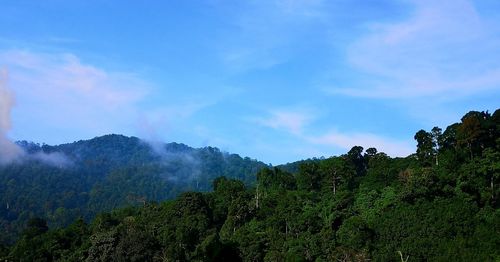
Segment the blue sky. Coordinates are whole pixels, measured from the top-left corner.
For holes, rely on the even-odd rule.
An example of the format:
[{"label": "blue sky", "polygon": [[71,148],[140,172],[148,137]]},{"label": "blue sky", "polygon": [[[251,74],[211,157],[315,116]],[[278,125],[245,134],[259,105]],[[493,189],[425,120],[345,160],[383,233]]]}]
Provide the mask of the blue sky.
[{"label": "blue sky", "polygon": [[457,121],[469,110],[495,110],[500,104],[500,2],[496,0],[469,1],[465,0],[420,1],[274,0],[234,1],[212,0],[186,1],[148,1],[144,3],[129,1],[68,1],[56,0],[41,1],[3,0],[0,21],[0,64],[8,87],[17,99],[11,113],[12,127],[7,134],[10,138],[57,144],[113,133],[138,136],[152,141],[181,142],[195,147],[212,146],[274,164],[278,164],[305,158],[343,154],[353,146],[374,147],[393,156],[406,156],[414,151],[413,135],[420,129],[430,129],[436,125],[443,127]]}]

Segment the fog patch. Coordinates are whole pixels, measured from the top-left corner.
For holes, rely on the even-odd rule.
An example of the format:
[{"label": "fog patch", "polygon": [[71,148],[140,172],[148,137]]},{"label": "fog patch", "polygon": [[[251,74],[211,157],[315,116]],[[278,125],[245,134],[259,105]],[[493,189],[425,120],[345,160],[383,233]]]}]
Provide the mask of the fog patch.
[{"label": "fog patch", "polygon": [[7,87],[7,82],[8,74],[7,70],[3,69],[0,72],[0,164],[8,164],[19,160],[24,155],[24,151],[17,145],[7,138],[7,134],[11,128],[11,111],[15,103],[14,94]]},{"label": "fog patch", "polygon": [[158,160],[164,172],[159,175],[166,180],[173,183],[183,183],[195,180],[200,177],[202,164],[200,159],[196,152],[196,150],[185,145],[174,143],[168,144],[154,140],[149,141],[147,140],[141,140],[150,147],[152,153],[159,158]]},{"label": "fog patch", "polygon": [[72,165],[72,161],[71,161],[67,158],[65,154],[58,152],[45,153],[40,151],[35,153],[31,155],[29,155],[29,157],[35,160],[37,160],[49,165],[61,168],[68,167]]},{"label": "fog patch", "polygon": [[3,69],[0,72],[0,165],[5,165],[13,163],[20,163],[26,160],[37,160],[50,165],[60,167],[67,166],[70,162],[67,157],[60,153],[46,153],[41,151],[31,154],[27,153],[24,148],[13,142],[6,136],[12,127],[11,112],[15,104],[15,98],[14,94],[7,86],[8,74],[7,70]]}]

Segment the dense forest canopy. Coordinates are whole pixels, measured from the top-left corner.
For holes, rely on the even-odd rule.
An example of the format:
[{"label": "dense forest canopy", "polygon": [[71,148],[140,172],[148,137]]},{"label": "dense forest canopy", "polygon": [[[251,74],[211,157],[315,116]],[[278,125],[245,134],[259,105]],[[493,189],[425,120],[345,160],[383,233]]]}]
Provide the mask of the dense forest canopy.
[{"label": "dense forest canopy", "polygon": [[258,161],[223,152],[216,148],[210,147],[197,149],[176,143],[148,143],[137,138],[118,135],[108,135],[88,140],[56,146],[40,145],[24,141],[18,143],[31,156],[8,165],[0,165],[0,239],[0,243],[12,243],[32,217],[40,217],[47,221],[50,227],[66,226],[79,217],[83,217],[88,222],[98,213],[129,205],[142,205],[143,202],[158,201],[175,198],[179,193],[187,191],[210,191],[213,178],[221,176],[238,179],[249,185],[255,181],[255,172],[268,165]]},{"label": "dense forest canopy", "polygon": [[[491,114],[487,112],[469,112],[459,122],[444,129],[420,130],[415,135],[417,146],[416,153],[404,158],[392,158],[374,148],[354,147],[344,155],[322,159],[315,159],[278,167],[263,166],[256,174],[256,183],[249,183],[241,177],[225,174],[213,180],[211,192],[185,192],[173,200],[155,202],[155,197],[149,197],[138,206],[131,206],[99,214],[88,224],[83,217],[75,220],[67,227],[57,229],[47,225],[49,220],[30,216],[17,243],[0,247],[0,257],[7,260],[38,261],[66,260],[71,261],[496,261],[500,260],[500,212],[499,208],[500,186],[500,109]],[[158,166],[112,168],[108,170],[98,156],[89,165],[107,174],[97,188],[91,188],[88,198],[92,200],[93,194],[105,194],[107,186],[127,192],[127,187],[152,183],[149,179],[158,175]],[[19,177],[27,167],[14,166],[2,168],[2,194],[17,194],[9,191],[19,182],[5,177],[9,170],[18,168]],[[127,161],[117,160],[117,167],[128,161],[144,162],[134,151],[126,151]],[[43,169],[34,162],[30,167],[57,176],[64,175],[60,169]],[[76,179],[74,187],[95,177],[89,174]],[[164,185],[155,183],[157,194],[165,194]],[[78,144],[61,146],[61,150],[67,153]],[[107,195],[100,195],[100,200],[119,201]],[[110,204],[94,199],[89,206]],[[27,201],[34,196],[19,191]],[[68,199],[78,199],[71,190]],[[102,141],[96,141],[95,147],[101,146]],[[149,192],[137,192],[138,197]],[[59,188],[54,183],[52,189]]]}]

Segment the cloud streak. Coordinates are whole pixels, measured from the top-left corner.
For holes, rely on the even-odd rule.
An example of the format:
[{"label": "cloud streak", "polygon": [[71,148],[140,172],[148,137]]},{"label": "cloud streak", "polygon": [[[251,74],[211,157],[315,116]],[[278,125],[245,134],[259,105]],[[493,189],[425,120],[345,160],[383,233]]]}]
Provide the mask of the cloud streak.
[{"label": "cloud streak", "polygon": [[[402,157],[407,156],[413,153],[415,147],[413,144],[395,139],[365,132],[341,132],[334,130],[328,131],[312,132],[313,121],[317,120],[310,111],[299,111],[273,110],[268,118],[258,118],[257,124],[293,135],[299,142],[295,141],[295,143],[307,146],[308,148],[323,147],[331,147],[344,150],[348,150],[355,146],[362,146],[366,148],[373,147],[394,157]],[[293,147],[292,145],[289,150]]]},{"label": "cloud streak", "polygon": [[410,18],[400,22],[371,24],[369,33],[361,37],[350,46],[347,51],[347,61],[358,73],[361,79],[369,79],[351,88],[341,88],[329,89],[329,93],[360,97],[397,99],[418,98],[438,98],[443,95],[447,95],[450,100],[490,90],[500,91],[500,61],[491,55],[497,52],[500,48],[500,24],[482,17],[472,2],[465,0],[456,0],[434,1],[425,0],[423,1],[409,1],[414,7],[414,11]]},{"label": "cloud streak", "polygon": [[[108,110],[112,110],[129,103],[138,101],[144,96],[147,89],[147,84],[133,75],[119,72],[108,72],[90,65],[82,63],[79,58],[72,54],[48,54],[38,53],[16,50],[10,50],[0,54],[3,63],[9,67],[14,72],[12,78],[14,88],[22,88],[17,86],[18,81],[29,85],[30,91],[43,92],[53,92],[54,97],[60,96],[63,97],[75,96],[79,99],[91,100],[96,104]],[[47,98],[50,96],[46,95],[42,98]]]},{"label": "cloud streak", "polygon": [[[0,52],[0,61],[10,69],[11,88],[16,92],[19,107],[16,112],[28,117],[17,121],[29,121],[31,125],[37,125],[43,128],[48,128],[55,132],[62,130],[79,130],[79,136],[90,136],[101,135],[105,133],[122,132],[130,127],[130,119],[136,117],[139,103],[148,93],[150,86],[132,73],[115,72],[98,68],[81,62],[79,58],[71,54],[48,54],[17,50]],[[66,142],[64,141],[51,141],[55,142]]]},{"label": "cloud streak", "polygon": [[279,110],[275,110],[270,112],[270,116],[266,118],[257,118],[255,122],[263,126],[269,127],[275,129],[283,129],[292,134],[297,135],[301,135],[305,126],[310,123],[313,119],[312,114],[308,112],[293,111]]}]

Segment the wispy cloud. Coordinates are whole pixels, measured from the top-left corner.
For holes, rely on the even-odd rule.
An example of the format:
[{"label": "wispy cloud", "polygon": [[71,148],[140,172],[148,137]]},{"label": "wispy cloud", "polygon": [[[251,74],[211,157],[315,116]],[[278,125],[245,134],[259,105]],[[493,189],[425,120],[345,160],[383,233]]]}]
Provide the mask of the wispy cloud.
[{"label": "wispy cloud", "polygon": [[263,126],[269,127],[275,129],[280,129],[293,134],[297,135],[301,135],[305,126],[309,124],[314,118],[312,113],[307,111],[302,111],[272,110],[267,117],[255,118],[255,122]]},{"label": "wispy cloud", "polygon": [[[78,139],[112,133],[123,133],[131,135],[138,135],[149,141],[162,141],[176,139],[169,135],[189,132],[191,128],[190,121],[199,112],[241,92],[237,88],[221,87],[211,92],[188,93],[178,92],[182,88],[167,86],[157,87],[133,72],[111,70],[84,62],[74,54],[60,53],[44,53],[22,50],[0,51],[0,65],[10,69],[10,87],[18,99],[14,114],[18,127],[12,131],[18,139],[36,140],[48,143],[71,142],[64,139],[47,141],[46,133],[56,134],[73,139]],[[37,126],[42,138],[37,137],[21,128],[18,126]],[[51,139],[58,138],[54,134]]]},{"label": "wispy cloud", "polygon": [[[296,144],[301,146],[303,150],[306,146],[309,152],[320,152],[326,148],[330,147],[334,149],[348,150],[355,146],[362,146],[366,148],[373,147],[392,156],[407,156],[414,152],[414,146],[410,141],[406,142],[396,139],[367,132],[341,132],[336,129],[328,128],[329,132],[324,129],[316,132],[313,130],[314,123],[317,119],[318,114],[314,114],[312,110],[296,110],[292,111],[280,110],[275,110],[270,112],[269,116],[265,118],[256,118],[256,123],[269,128],[272,128],[285,134],[290,134],[295,137],[296,141],[291,140]],[[298,150],[295,145],[290,145],[289,150]]]},{"label": "wispy cloud", "polygon": [[78,57],[72,54],[47,54],[16,50],[13,50],[0,53],[0,57],[3,63],[12,70],[12,84],[14,89],[24,91],[17,85],[18,81],[29,85],[30,91],[45,93],[39,98],[46,98],[51,96],[74,96],[80,99],[87,99],[97,103],[107,109],[115,109],[119,106],[140,100],[147,92],[147,84],[139,78],[129,73],[107,71],[81,62]]},{"label": "wispy cloud", "polygon": [[125,129],[130,122],[128,119],[133,118],[137,111],[137,104],[147,95],[150,88],[149,84],[132,73],[116,72],[106,70],[81,62],[79,58],[71,54],[50,54],[16,50],[0,52],[0,62],[10,70],[10,85],[18,99],[18,105],[17,112],[30,117],[33,125],[42,124],[49,124],[55,130],[62,129],[85,130],[90,134],[101,134]]},{"label": "wispy cloud", "polygon": [[8,137],[8,132],[12,129],[11,112],[14,105],[14,95],[7,87],[7,81],[8,75],[6,70],[2,70],[0,73],[0,165],[9,164],[14,162],[18,162],[30,159],[38,160],[50,165],[61,167],[69,166],[71,162],[64,154],[58,153],[51,153],[39,152],[32,154],[27,154],[20,146],[13,142]]},{"label": "wispy cloud", "polygon": [[11,127],[11,122],[10,118],[11,110],[14,105],[14,98],[12,93],[7,87],[7,81],[8,75],[7,70],[3,69],[0,72],[0,126],[0,130],[2,133],[8,131]]},{"label": "wispy cloud", "polygon": [[43,152],[38,152],[31,155],[26,155],[27,160],[28,159],[34,159],[42,162],[46,164],[62,168],[67,167],[69,167],[73,165],[73,163],[65,154],[58,152],[47,153]]},{"label": "wispy cloud", "polygon": [[451,99],[490,90],[500,90],[500,62],[493,54],[497,53],[500,48],[500,22],[484,18],[476,9],[472,1],[462,0],[455,0],[435,1],[425,0],[423,1],[409,1],[414,7],[414,13],[406,20],[392,23],[371,24],[369,33],[361,37],[350,46],[347,53],[348,62],[358,72],[359,78],[365,80],[350,88],[340,88],[330,89],[329,93],[342,94],[352,96],[380,98],[421,98],[439,97],[445,94]]},{"label": "wispy cloud", "polygon": [[172,104],[168,106],[157,107],[140,113],[138,117],[137,129],[140,136],[144,139],[149,141],[161,143],[165,139],[164,135],[169,133],[170,129],[179,128],[179,122],[187,120],[197,113],[205,108],[214,104],[214,101],[193,101],[189,102]]}]

